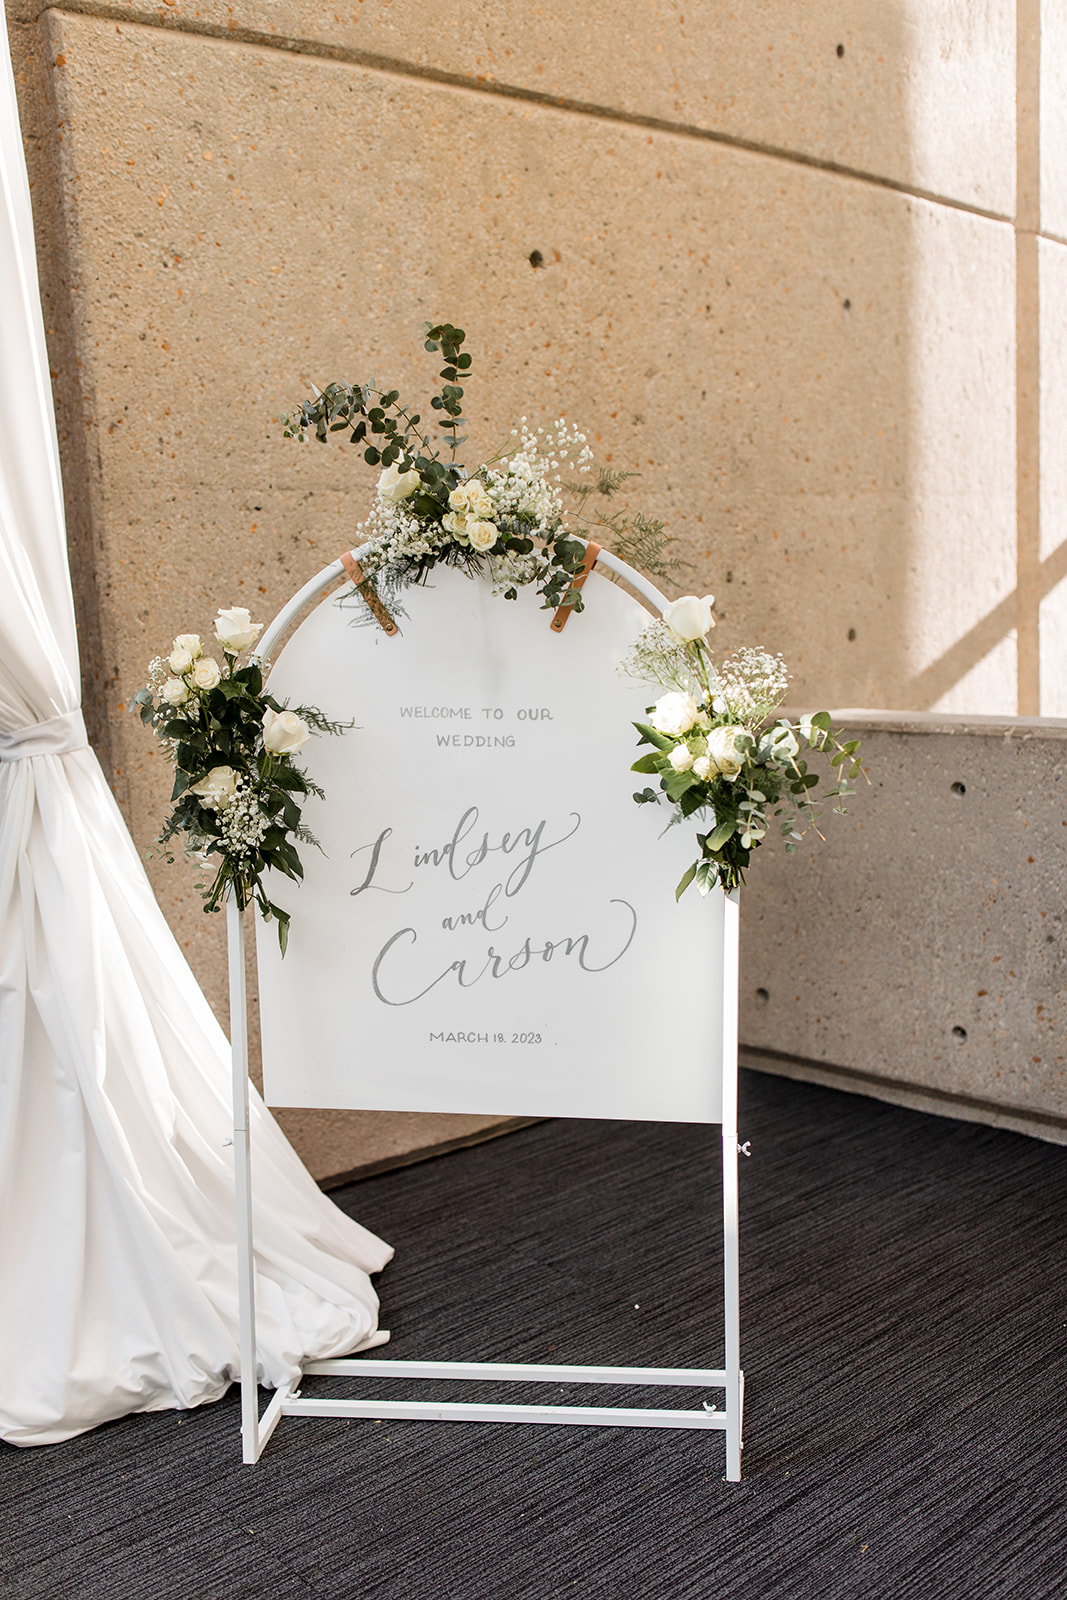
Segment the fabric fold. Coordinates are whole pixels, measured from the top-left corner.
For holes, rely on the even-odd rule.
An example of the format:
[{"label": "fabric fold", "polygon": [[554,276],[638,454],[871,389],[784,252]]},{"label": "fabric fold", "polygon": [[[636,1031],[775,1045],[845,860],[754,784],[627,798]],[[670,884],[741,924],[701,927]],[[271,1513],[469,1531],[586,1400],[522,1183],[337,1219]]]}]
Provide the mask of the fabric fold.
[{"label": "fabric fold", "polygon": [[[192,1406],[217,1398],[240,1373],[229,1047],[151,892],[147,877],[85,733],[79,702],[76,639],[28,192],[3,16],[0,12],[0,285],[5,301],[0,337],[0,1306],[0,1437],[18,1445],[53,1443],[130,1412]],[[295,1378],[302,1364],[383,1341],[371,1276],[390,1260],[391,1247],[342,1214],[317,1188],[259,1098],[253,1097],[251,1125],[259,1377],[268,1386]]]}]

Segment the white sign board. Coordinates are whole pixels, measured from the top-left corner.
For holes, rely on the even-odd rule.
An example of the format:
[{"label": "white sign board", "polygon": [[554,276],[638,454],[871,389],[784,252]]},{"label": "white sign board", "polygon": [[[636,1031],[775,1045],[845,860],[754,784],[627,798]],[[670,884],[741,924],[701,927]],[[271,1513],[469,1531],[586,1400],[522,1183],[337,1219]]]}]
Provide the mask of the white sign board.
[{"label": "white sign board", "polygon": [[616,671],[649,614],[613,582],[594,571],[584,589],[586,607],[557,634],[530,591],[513,603],[492,595],[489,583],[439,568],[426,586],[407,590],[398,637],[357,622],[356,603],[339,595],[317,606],[285,646],[270,674],[270,692],[294,706],[307,702],[356,727],[343,737],[315,737],[300,757],[328,798],[308,801],[304,816],[326,853],[303,846],[304,883],[274,879],[270,895],[293,914],[288,954],[281,960],[273,928],[260,928],[257,943],[266,1098],[271,1105],[717,1122],[721,1120],[723,896],[689,893],[676,905],[673,888],[695,852],[692,825],[663,830],[669,814],[630,798],[646,781],[627,770],[638,753],[633,726],[654,694]]}]

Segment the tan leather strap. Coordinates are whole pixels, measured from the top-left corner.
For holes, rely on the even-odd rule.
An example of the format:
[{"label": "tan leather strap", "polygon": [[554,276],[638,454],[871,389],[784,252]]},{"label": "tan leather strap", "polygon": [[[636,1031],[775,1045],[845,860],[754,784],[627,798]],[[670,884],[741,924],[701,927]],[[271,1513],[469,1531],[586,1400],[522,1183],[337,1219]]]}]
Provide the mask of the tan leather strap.
[{"label": "tan leather strap", "polygon": [[366,576],[361,565],[356,561],[352,552],[345,552],[339,557],[347,574],[356,586],[377,621],[387,635],[396,635],[399,631],[396,623],[378,594],[371,579]]},{"label": "tan leather strap", "polygon": [[[596,541],[588,540],[585,558],[581,570],[572,581],[570,593],[582,588],[594,566],[602,548]],[[573,608],[573,603],[565,603],[558,608],[551,624],[552,630],[558,633],[562,631]]]}]

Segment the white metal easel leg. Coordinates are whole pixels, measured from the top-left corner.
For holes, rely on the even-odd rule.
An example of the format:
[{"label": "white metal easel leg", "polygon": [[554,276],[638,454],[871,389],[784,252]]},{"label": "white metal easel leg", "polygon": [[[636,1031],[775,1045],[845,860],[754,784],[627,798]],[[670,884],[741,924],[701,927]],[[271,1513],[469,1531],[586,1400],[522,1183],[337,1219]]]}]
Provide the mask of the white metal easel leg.
[{"label": "white metal easel leg", "polygon": [[232,1069],[233,1133],[240,1352],[243,1463],[254,1464],[260,1455],[260,1440],[254,1282],[248,1076],[247,1015],[243,918],[232,891],[227,900],[229,999]]},{"label": "white metal easel leg", "polygon": [[726,1480],[739,1482],[741,1474],[743,1381],[740,1365],[738,1156],[737,1123],[737,1072],[739,981],[739,894],[736,890],[726,895],[725,913],[723,975],[723,1106],[722,1111],[725,1340]]}]

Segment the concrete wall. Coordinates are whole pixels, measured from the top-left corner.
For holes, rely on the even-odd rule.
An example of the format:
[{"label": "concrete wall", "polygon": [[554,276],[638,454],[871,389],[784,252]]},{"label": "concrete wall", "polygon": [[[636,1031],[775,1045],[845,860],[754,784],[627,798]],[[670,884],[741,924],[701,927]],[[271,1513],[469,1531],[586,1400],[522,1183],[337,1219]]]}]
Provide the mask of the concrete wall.
[{"label": "concrete wall", "polygon": [[[53,358],[90,726],[139,845],[148,848],[164,806],[168,779],[124,705],[152,655],[179,629],[206,629],[215,604],[246,603],[262,618],[353,538],[373,477],[345,446],[297,450],[274,420],[316,382],[375,373],[420,394],[431,371],[416,334],[424,317],[462,322],[476,356],[470,451],[490,448],[517,415],[581,419],[612,464],[641,469],[640,497],[679,537],[679,587],[720,596],[718,643],[766,642],[792,662],[795,700],[958,712],[1063,713],[1067,604],[1065,504],[1067,233],[1062,123],[1065,26],[1050,0],[756,0],[688,6],[680,0],[473,0],[448,12],[411,0],[354,3],[80,0],[60,9],[6,0],[34,198],[49,343]],[[480,1130],[476,1122],[412,1124],[308,1114],[288,1126],[320,1175]],[[184,869],[151,866],[158,895],[210,998],[224,1014],[222,929],[208,924]]]},{"label": "concrete wall", "polygon": [[789,859],[772,844],[763,850],[743,900],[742,1033],[749,1065],[1067,1141],[1067,721],[839,712],[836,716],[863,742],[871,777],[843,817],[827,815],[825,846],[811,840]]}]

